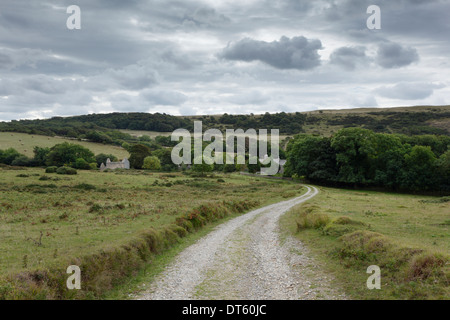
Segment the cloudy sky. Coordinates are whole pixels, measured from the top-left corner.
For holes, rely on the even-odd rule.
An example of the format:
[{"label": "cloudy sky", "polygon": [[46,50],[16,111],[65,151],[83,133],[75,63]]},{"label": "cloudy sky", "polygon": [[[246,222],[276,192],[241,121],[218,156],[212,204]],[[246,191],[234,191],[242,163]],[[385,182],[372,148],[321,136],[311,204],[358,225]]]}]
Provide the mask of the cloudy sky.
[{"label": "cloudy sky", "polygon": [[[52,1],[2,0],[0,4],[0,120],[4,120],[115,112],[163,112],[175,115],[238,113],[290,112],[322,109],[450,104],[450,19],[450,1],[446,0],[203,0],[130,0],[56,0]],[[65,24],[70,15],[66,11],[71,4],[81,8],[81,30],[69,30]],[[366,11],[371,4],[381,8],[381,30],[368,30],[366,23],[370,15]]]}]

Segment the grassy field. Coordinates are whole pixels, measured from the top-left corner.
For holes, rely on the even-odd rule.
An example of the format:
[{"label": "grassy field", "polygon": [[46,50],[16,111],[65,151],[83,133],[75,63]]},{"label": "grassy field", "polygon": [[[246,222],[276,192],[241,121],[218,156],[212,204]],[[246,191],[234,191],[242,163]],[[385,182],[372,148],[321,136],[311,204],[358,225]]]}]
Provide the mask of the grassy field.
[{"label": "grassy field", "polygon": [[129,156],[128,152],[123,148],[115,146],[69,139],[36,135],[31,135],[22,133],[10,132],[0,132],[0,151],[9,148],[14,148],[19,152],[29,157],[33,157],[33,149],[35,146],[44,147],[53,147],[54,145],[66,142],[78,144],[91,150],[95,155],[102,153],[115,155],[119,160]]},{"label": "grassy field", "polygon": [[[9,277],[23,273],[35,276],[37,270],[58,270],[64,273],[69,261],[88,256],[82,262],[92,264],[99,259],[112,259],[117,254],[121,259],[133,261],[130,257],[123,257],[118,254],[118,248],[131,251],[140,246],[139,239],[145,236],[151,252],[158,241],[166,243],[173,240],[164,238],[181,235],[190,230],[210,215],[241,212],[247,208],[256,207],[298,196],[302,191],[298,184],[286,181],[261,179],[237,175],[217,175],[205,177],[192,177],[181,173],[169,174],[130,170],[110,172],[79,171],[75,176],[45,174],[43,169],[9,170],[3,167],[0,171],[0,298],[2,294],[1,277]],[[110,281],[103,281],[96,271],[95,276],[99,277],[91,287],[98,295],[112,288]],[[109,268],[105,263],[95,269]],[[50,293],[41,292],[42,296],[48,298]],[[11,289],[4,284],[3,293]],[[163,230],[154,235],[152,230]]]},{"label": "grassy field", "polygon": [[133,130],[121,129],[120,131],[124,133],[130,134],[132,136],[136,137],[140,137],[145,135],[150,137],[153,139],[158,136],[171,136],[172,132],[161,132],[151,131],[137,130]]},{"label": "grassy field", "polygon": [[[306,244],[317,258],[336,277],[336,286],[342,286],[350,297],[356,299],[450,299],[449,285],[450,227],[450,203],[441,198],[377,192],[321,188],[319,195],[303,205],[295,208],[283,217],[281,222],[285,232],[293,233]],[[378,265],[381,269],[382,290],[367,290],[366,281],[369,276],[366,271],[370,265]]]}]

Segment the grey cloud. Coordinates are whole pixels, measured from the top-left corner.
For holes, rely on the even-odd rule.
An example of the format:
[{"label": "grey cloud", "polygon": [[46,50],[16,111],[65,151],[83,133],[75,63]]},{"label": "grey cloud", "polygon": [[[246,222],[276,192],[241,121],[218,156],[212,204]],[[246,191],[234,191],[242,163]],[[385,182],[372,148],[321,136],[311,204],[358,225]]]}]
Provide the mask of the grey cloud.
[{"label": "grey cloud", "polygon": [[219,13],[213,8],[205,7],[197,8],[194,13],[186,15],[183,21],[184,25],[190,24],[190,25],[206,27],[222,26],[231,22],[231,19],[224,15]]},{"label": "grey cloud", "polygon": [[376,60],[377,64],[384,68],[390,69],[393,68],[398,68],[407,66],[415,62],[419,61],[419,55],[415,48],[403,46],[397,43],[389,42],[385,43],[381,43],[378,48]]},{"label": "grey cloud", "polygon": [[188,97],[180,92],[163,90],[149,89],[151,90],[145,90],[141,92],[140,96],[143,100],[147,102],[155,105],[176,106],[180,105],[187,101]]},{"label": "grey cloud", "polygon": [[[362,106],[378,103],[385,107],[389,96],[398,100],[429,96],[439,88],[429,85],[434,81],[448,82],[450,45],[448,16],[450,1],[430,0],[335,0],[230,1],[178,0],[127,1],[115,0],[76,0],[82,12],[82,30],[70,31],[65,27],[67,6],[74,4],[71,0],[50,1],[2,0],[0,14],[0,119],[43,116],[97,112],[148,110],[194,113],[289,111],[315,107],[333,107],[337,105]],[[367,6],[378,3],[382,11],[382,30],[366,29]],[[322,42],[330,56],[329,63],[321,63]],[[258,63],[234,63],[238,61],[261,61],[269,67]],[[421,102],[432,103],[437,94]],[[354,72],[339,72],[338,67]],[[237,40],[226,47],[230,40]],[[446,95],[443,89],[438,95]]]},{"label": "grey cloud", "polygon": [[219,56],[229,60],[244,61],[249,62],[257,60],[264,62],[278,69],[291,69],[306,70],[314,68],[321,64],[320,57],[318,50],[322,49],[322,44],[320,40],[315,39],[309,40],[303,36],[290,38],[284,36],[278,41],[268,42],[255,40],[248,38],[243,39],[237,42],[229,44]]},{"label": "grey cloud", "polygon": [[256,104],[259,105],[266,104],[270,99],[271,98],[257,90],[250,90],[250,91],[233,95],[233,96],[226,100],[235,104],[242,105],[252,105]]},{"label": "grey cloud", "polygon": [[358,65],[366,63],[368,61],[368,57],[366,55],[366,48],[359,46],[357,47],[342,47],[335,50],[330,56],[330,63],[338,65],[348,70],[354,70]]},{"label": "grey cloud", "polygon": [[111,69],[107,70],[103,76],[111,77],[112,78],[125,89],[136,90],[147,88],[153,86],[158,83],[157,76],[158,78],[157,72],[151,68],[145,65],[139,64],[135,64],[119,69]]},{"label": "grey cloud", "polygon": [[373,91],[381,96],[388,98],[394,99],[405,100],[417,100],[424,99],[432,95],[436,89],[440,89],[446,86],[442,84],[424,83],[409,83],[403,82],[392,86],[383,86],[378,88]]},{"label": "grey cloud", "polygon": [[350,102],[353,107],[366,108],[377,107],[378,105],[376,98],[372,95],[367,95],[369,96],[357,97],[352,97],[350,100]]}]

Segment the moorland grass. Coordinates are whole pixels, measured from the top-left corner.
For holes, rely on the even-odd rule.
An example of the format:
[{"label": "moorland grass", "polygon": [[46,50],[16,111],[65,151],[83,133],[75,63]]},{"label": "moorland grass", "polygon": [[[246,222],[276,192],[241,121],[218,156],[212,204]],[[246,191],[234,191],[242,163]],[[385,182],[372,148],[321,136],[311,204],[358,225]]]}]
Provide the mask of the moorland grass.
[{"label": "moorland grass", "polygon": [[[162,253],[188,234],[196,231],[207,224],[233,214],[241,214],[255,207],[283,200],[288,196],[298,196],[302,191],[300,186],[291,182],[259,179],[237,175],[211,175],[201,178],[179,173],[169,174],[130,170],[121,170],[105,172],[79,170],[77,175],[68,176],[46,173],[44,169],[35,168],[19,171],[25,176],[19,179],[17,170],[0,170],[0,299],[43,299],[98,298],[105,292],[112,289],[125,278],[132,276],[152,260],[155,254]],[[71,264],[79,265],[82,270],[83,290],[74,292],[67,290],[65,283],[67,266]],[[217,182],[218,178],[225,182]]]},{"label": "moorland grass", "polygon": [[[314,255],[334,277],[336,286],[342,287],[350,298],[357,299],[450,299],[449,278],[450,235],[448,221],[450,209],[450,203],[443,198],[390,193],[326,188],[320,188],[320,194],[308,202],[294,208],[280,220],[284,231],[293,234],[305,243]],[[366,281],[369,276],[366,272],[370,265],[378,265],[381,269],[382,288],[378,290],[367,290]]]}]

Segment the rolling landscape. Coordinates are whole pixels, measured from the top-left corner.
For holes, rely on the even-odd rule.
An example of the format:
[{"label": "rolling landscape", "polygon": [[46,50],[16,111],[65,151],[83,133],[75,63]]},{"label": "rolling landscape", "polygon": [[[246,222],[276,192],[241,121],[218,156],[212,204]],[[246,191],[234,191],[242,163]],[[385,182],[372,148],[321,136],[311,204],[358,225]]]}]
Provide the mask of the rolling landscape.
[{"label": "rolling landscape", "polygon": [[[37,299],[124,298],[144,292],[140,284],[152,281],[186,246],[219,223],[258,208],[295,198],[305,193],[304,183],[318,185],[318,196],[291,208],[280,220],[282,238],[294,237],[300,241],[329,277],[331,284],[347,298],[384,299],[447,299],[449,274],[449,194],[448,183],[449,107],[414,107],[383,110],[361,110],[312,112],[280,116],[302,118],[300,132],[286,132],[282,138],[287,162],[283,180],[240,174],[257,172],[247,161],[246,165],[214,165],[207,167],[177,168],[167,158],[173,145],[168,132],[146,131],[144,126],[134,129],[117,123],[134,115],[126,114],[98,115],[89,116],[91,121],[82,121],[77,117],[0,123],[1,194],[0,297],[4,299]],[[349,170],[335,159],[349,152],[349,145],[340,151],[337,137],[358,142],[353,130],[359,130],[375,143],[382,138],[391,144],[397,141],[406,154],[398,165],[406,166],[407,157],[420,150],[421,161],[432,161],[436,173],[423,173],[424,168],[390,168],[396,176],[405,175],[405,180],[392,185],[393,179],[386,170],[388,181],[378,184],[376,180],[384,175],[374,175],[368,161],[383,161],[372,165],[381,170],[385,160],[381,149],[354,164],[366,170],[361,179],[341,176],[338,171]],[[81,264],[84,274],[83,289],[75,292],[64,290],[65,265]],[[365,290],[364,266],[377,263],[385,270],[382,291]],[[99,166],[107,157],[117,161],[128,157],[136,168],[99,171]],[[216,119],[219,124],[224,116],[204,117],[175,117],[163,115],[168,121],[183,121],[189,130],[192,120]],[[330,161],[318,147],[328,140],[337,153],[332,167],[324,167]],[[315,298],[337,298],[323,288],[323,281],[317,280],[311,286]],[[393,118],[413,122],[420,134],[402,131]],[[215,298],[210,279],[200,286],[200,295]],[[152,156],[158,159],[158,167],[144,167],[143,158]],[[261,120],[264,116],[234,116],[241,121]],[[75,168],[72,174],[56,170],[60,165]],[[302,273],[312,274],[310,279],[317,279],[311,263]],[[72,146],[84,160],[70,157]],[[407,174],[416,174],[413,184],[409,187]],[[309,118],[314,118],[314,130],[308,129]],[[114,118],[115,128],[103,120]],[[321,160],[322,168],[313,163]],[[147,114],[149,118],[162,116]],[[328,176],[333,169],[336,176]],[[278,114],[269,117],[276,120]],[[429,134],[435,130],[441,134]]]},{"label": "rolling landscape", "polygon": [[[356,314],[345,299],[379,313],[378,300],[412,301],[407,305],[397,304],[402,316],[417,315],[423,300],[450,301],[450,40],[450,1],[294,0],[263,1],[157,0],[128,1],[2,0],[0,7],[0,305],[4,311],[10,300],[91,301],[114,301],[113,306],[95,308],[101,318],[141,308],[149,317],[238,319],[243,318],[287,319],[312,314]],[[12,315],[63,316],[46,303],[39,302],[26,309],[10,303]],[[71,312],[81,317],[96,316],[78,305]],[[135,301],[132,308],[122,308],[118,300]]]}]

